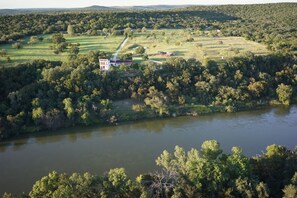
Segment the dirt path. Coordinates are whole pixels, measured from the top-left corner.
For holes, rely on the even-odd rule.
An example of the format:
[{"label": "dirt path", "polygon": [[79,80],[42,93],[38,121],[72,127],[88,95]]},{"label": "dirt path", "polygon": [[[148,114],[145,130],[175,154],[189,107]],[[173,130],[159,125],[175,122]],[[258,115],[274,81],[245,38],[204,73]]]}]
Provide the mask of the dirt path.
[{"label": "dirt path", "polygon": [[118,60],[118,55],[121,50],[125,45],[129,38],[128,36],[122,43],[116,53],[114,54],[113,59],[114,60]]}]

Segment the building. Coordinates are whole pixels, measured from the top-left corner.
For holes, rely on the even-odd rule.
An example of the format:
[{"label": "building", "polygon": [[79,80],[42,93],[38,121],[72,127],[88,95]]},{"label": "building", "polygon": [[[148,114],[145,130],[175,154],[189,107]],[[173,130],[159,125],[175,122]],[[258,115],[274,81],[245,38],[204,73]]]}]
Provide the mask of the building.
[{"label": "building", "polygon": [[121,65],[122,64],[126,64],[124,65],[130,66],[132,64],[132,60],[117,60],[109,59],[111,60],[107,59],[99,59],[100,70],[106,70],[106,71],[110,70],[111,65],[112,66],[117,67]]},{"label": "building", "polygon": [[109,70],[111,65],[110,62],[110,60],[108,59],[99,59],[100,70]]},{"label": "building", "polygon": [[159,55],[164,56],[172,56],[175,54],[171,52],[169,52],[159,51],[159,53],[158,51]]}]

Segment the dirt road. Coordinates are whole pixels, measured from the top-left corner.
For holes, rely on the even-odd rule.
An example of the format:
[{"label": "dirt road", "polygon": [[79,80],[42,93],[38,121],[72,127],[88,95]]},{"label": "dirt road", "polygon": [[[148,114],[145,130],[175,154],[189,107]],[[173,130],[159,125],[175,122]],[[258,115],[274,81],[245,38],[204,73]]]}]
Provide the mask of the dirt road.
[{"label": "dirt road", "polygon": [[114,54],[113,59],[114,60],[118,60],[118,58],[119,60],[118,55],[121,50],[125,45],[129,38],[128,36],[122,43],[116,53]]}]

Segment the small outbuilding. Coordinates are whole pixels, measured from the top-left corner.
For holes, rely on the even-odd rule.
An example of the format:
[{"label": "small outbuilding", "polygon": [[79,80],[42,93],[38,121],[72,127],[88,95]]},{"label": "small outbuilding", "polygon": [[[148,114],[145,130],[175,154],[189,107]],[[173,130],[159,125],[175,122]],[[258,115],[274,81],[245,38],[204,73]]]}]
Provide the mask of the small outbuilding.
[{"label": "small outbuilding", "polygon": [[158,54],[162,56],[172,56],[175,54],[172,52],[159,51]]}]

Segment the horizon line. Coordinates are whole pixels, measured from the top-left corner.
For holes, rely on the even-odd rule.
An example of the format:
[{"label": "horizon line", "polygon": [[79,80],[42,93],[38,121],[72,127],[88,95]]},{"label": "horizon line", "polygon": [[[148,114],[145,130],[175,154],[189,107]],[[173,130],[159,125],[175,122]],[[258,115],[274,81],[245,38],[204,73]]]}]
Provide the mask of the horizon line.
[{"label": "horizon line", "polygon": [[24,9],[71,9],[86,8],[94,6],[109,8],[124,7],[138,7],[157,6],[211,6],[230,5],[254,5],[273,4],[280,4],[293,3],[297,3],[297,2],[289,1],[285,2],[281,2],[263,3],[233,3],[227,4],[229,3],[223,4],[225,3],[219,4],[204,4],[206,3],[198,4],[155,4],[139,5],[135,4],[135,5],[118,5],[111,6],[97,5],[93,5],[77,7],[35,7],[22,7],[24,8],[19,7],[1,8],[0,9],[0,10],[9,9],[15,9],[19,10]]}]

